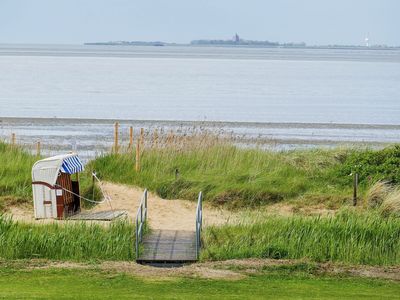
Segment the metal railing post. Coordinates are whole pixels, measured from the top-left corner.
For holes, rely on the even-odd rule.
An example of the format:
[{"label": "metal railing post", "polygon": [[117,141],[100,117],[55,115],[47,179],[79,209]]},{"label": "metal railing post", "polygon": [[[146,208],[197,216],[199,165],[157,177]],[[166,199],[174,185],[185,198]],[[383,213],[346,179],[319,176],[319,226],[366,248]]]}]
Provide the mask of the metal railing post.
[{"label": "metal railing post", "polygon": [[196,255],[197,259],[199,259],[201,243],[201,239],[202,223],[202,192],[200,192],[198,197],[198,201],[196,211]]},{"label": "metal railing post", "polygon": [[135,242],[135,253],[137,259],[138,257],[139,247],[138,232],[139,227],[138,223],[138,219],[136,217],[136,227]]},{"label": "metal railing post", "polygon": [[143,194],[137,213],[136,218],[136,243],[135,247],[136,253],[136,259],[138,259],[139,255],[139,245],[142,241],[143,233],[143,229],[145,225],[147,218],[147,189],[146,189]]},{"label": "metal railing post", "polygon": [[147,206],[148,192],[146,188],[145,193],[145,203],[144,201],[145,207],[145,223],[147,220]]}]

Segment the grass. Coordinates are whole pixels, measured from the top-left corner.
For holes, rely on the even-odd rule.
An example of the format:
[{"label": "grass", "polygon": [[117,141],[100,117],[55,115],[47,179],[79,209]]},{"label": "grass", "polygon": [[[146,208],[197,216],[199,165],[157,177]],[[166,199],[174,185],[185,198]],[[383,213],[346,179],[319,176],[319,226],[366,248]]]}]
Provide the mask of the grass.
[{"label": "grass", "polygon": [[[340,150],[318,150],[279,152],[264,151],[255,149],[240,149],[233,146],[221,144],[212,146],[208,148],[194,148],[178,151],[174,148],[152,149],[146,149],[141,160],[142,169],[140,173],[135,172],[134,154],[109,155],[99,158],[92,162],[92,166],[104,180],[146,187],[158,193],[161,197],[171,198],[195,199],[201,189],[206,196],[206,200],[218,205],[225,204],[233,208],[238,207],[253,207],[263,204],[279,202],[285,199],[293,199],[301,196],[311,199],[317,195],[322,201],[329,200],[341,204],[350,200],[351,192],[351,178],[345,176],[346,183],[338,182],[335,177],[330,177],[334,167],[339,163],[337,156]],[[179,175],[176,175],[178,169]]]},{"label": "grass", "polygon": [[391,147],[387,147],[383,149],[379,150],[366,149],[361,151],[351,151],[347,156],[338,170],[337,175],[345,175],[351,172],[355,172],[359,173],[362,185],[363,184],[384,180],[392,184],[400,184],[400,144]]},{"label": "grass", "polygon": [[399,188],[395,188],[387,195],[379,209],[380,209],[381,214],[384,216],[393,216],[400,217],[400,190]]},{"label": "grass", "polygon": [[37,158],[31,155],[17,147],[13,147],[9,145],[0,142],[0,211],[4,209],[8,205],[31,201],[32,188],[31,190],[31,170],[32,166],[37,159]]},{"label": "grass", "polygon": [[[400,160],[400,144],[382,150],[320,149],[285,151],[280,152],[255,149],[242,149],[234,146],[228,142],[214,140],[210,137],[201,136],[194,138],[188,137],[186,143],[178,142],[164,145],[160,142],[155,146],[147,146],[141,153],[141,172],[135,172],[135,150],[130,153],[126,151],[119,155],[109,154],[91,161],[80,178],[82,195],[92,198],[91,170],[96,170],[101,179],[121,183],[145,187],[165,198],[196,199],[198,192],[202,189],[206,200],[218,205],[225,205],[230,208],[253,207],[288,200],[303,205],[322,204],[329,208],[338,208],[344,204],[351,202],[352,192],[352,178],[348,175],[352,172],[360,172],[360,190],[362,195],[378,180],[385,180],[391,184],[397,184],[400,180],[399,166]],[[0,143],[0,160],[5,163],[0,164],[0,210],[8,204],[31,201],[31,166],[38,159],[19,148]],[[95,199],[102,197],[96,188]]]},{"label": "grass", "polygon": [[291,258],[307,258],[317,262],[326,261],[337,261],[354,264],[385,265],[400,265],[400,219],[395,217],[384,218],[376,212],[366,213],[358,213],[345,210],[332,217],[314,217],[294,216],[289,218],[269,216],[263,220],[258,219],[235,225],[225,225],[221,227],[208,227],[204,232],[204,244],[202,254],[202,260],[220,260],[255,257],[262,258]]},{"label": "grass", "polygon": [[[360,178],[362,195],[377,180],[384,180],[396,185],[399,167],[395,168],[400,154],[400,145],[381,150],[325,150],[319,149],[300,151],[274,152],[255,149],[240,149],[224,142],[206,144],[201,143],[187,146],[146,147],[142,155],[142,172],[136,172],[134,166],[135,152],[101,157],[91,162],[82,176],[83,194],[91,192],[90,170],[95,169],[102,179],[150,188],[164,198],[196,199],[197,194],[201,189],[205,194],[205,199],[217,205],[226,205],[233,208],[250,207],[287,200],[309,204],[322,203],[338,207],[352,198],[352,179],[348,174],[351,169],[362,174]],[[393,265],[400,263],[400,220],[397,214],[390,213],[398,206],[398,189],[389,200],[381,199],[376,187],[374,192],[365,194],[375,201],[384,203],[377,210],[361,214],[345,211],[333,217],[312,217],[296,216],[289,218],[269,216],[265,219],[255,219],[251,222],[208,228],[204,233],[204,248],[202,258],[214,260],[251,257],[288,258],[308,258],[315,261],[337,261],[356,264]],[[92,224],[77,223],[55,224],[20,224],[0,216],[0,257],[5,259],[42,258],[66,260],[104,259],[117,260],[133,260],[134,228],[130,223],[116,223],[108,227]],[[30,201],[30,170],[35,158],[20,149],[0,143],[0,196],[8,198],[20,201]]]},{"label": "grass", "polygon": [[365,206],[372,208],[379,212],[386,217],[391,216],[400,217],[400,188],[391,186],[386,182],[378,181],[368,189],[365,199]]},{"label": "grass", "polygon": [[383,150],[319,149],[275,152],[256,149],[241,149],[226,143],[212,143],[206,146],[166,147],[157,147],[147,148],[143,151],[141,161],[141,172],[135,172],[135,153],[115,155],[111,154],[94,160],[91,165],[105,180],[144,187],[156,192],[162,197],[169,198],[195,199],[200,189],[204,192],[206,200],[218,205],[225,204],[232,208],[249,207],[278,202],[284,200],[293,200],[306,204],[318,204],[322,203],[331,208],[337,208],[346,203],[350,203],[352,195],[352,177],[348,175],[353,172],[360,172],[360,190],[362,195],[375,180],[387,180],[394,184],[399,183],[400,146],[389,147]]},{"label": "grass", "polygon": [[66,223],[34,224],[26,224],[13,221],[9,218],[0,216],[0,258],[5,259],[20,259],[43,258],[61,260],[72,260],[76,261],[91,260],[133,260],[135,257],[134,247],[135,239],[135,230],[134,225],[126,221],[113,222],[109,226],[105,226],[93,223],[88,223],[71,221]]},{"label": "grass", "polygon": [[397,299],[400,291],[399,283],[385,280],[378,280],[349,277],[316,276],[306,273],[298,273],[289,275],[285,272],[276,272],[253,276],[238,281],[192,278],[172,278],[164,280],[145,279],[114,271],[108,271],[77,269],[17,269],[1,267],[0,272],[0,298],[13,299],[29,298],[34,299],[169,299],[235,299],[340,299],[348,298],[383,299]]},{"label": "grass", "polygon": [[[203,236],[202,260],[219,260],[249,258],[293,259],[304,258],[319,262],[338,262],[352,264],[379,265],[400,265],[400,219],[392,216],[384,218],[377,212],[361,213],[344,210],[332,217],[308,217],[302,216],[284,217],[260,216],[251,220],[234,225],[226,225],[218,227],[206,227]],[[80,261],[89,260],[122,260],[129,261],[135,259],[134,246],[134,225],[124,221],[111,223],[109,227],[96,224],[76,222],[41,224],[26,224],[13,221],[5,217],[0,217],[0,258],[9,260],[39,258]]]}]

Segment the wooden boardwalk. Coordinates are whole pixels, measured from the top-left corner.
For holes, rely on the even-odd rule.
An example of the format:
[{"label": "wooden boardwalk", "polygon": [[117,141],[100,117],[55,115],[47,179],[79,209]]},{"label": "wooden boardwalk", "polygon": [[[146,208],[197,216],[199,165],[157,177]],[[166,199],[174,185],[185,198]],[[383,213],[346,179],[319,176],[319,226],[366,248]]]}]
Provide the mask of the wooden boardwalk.
[{"label": "wooden boardwalk", "polygon": [[194,262],[197,260],[196,253],[196,235],[194,231],[170,230],[154,230],[143,238],[142,246],[143,246],[141,253],[137,259],[137,263],[185,263]]}]

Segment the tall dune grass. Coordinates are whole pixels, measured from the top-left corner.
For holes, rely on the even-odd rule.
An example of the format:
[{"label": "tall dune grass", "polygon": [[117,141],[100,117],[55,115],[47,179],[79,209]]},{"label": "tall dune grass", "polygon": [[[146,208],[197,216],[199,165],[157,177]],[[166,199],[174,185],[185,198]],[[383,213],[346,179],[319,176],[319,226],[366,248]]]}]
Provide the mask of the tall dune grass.
[{"label": "tall dune grass", "polygon": [[350,174],[356,172],[360,174],[360,194],[362,195],[371,183],[377,180],[387,180],[395,184],[400,181],[397,165],[400,163],[400,145],[395,145],[381,150],[361,149],[318,149],[283,151],[267,151],[257,148],[241,148],[235,145],[235,138],[224,133],[218,134],[201,131],[169,133],[156,132],[152,135],[147,133],[141,143],[141,172],[135,172],[135,151],[133,146],[117,155],[111,154],[98,158],[91,164],[105,180],[146,187],[165,198],[176,198],[195,199],[199,190],[203,191],[207,200],[217,204],[226,204],[232,207],[256,207],[257,205],[277,202],[288,199],[299,200],[305,204],[323,204],[336,209],[344,203],[350,203],[352,196],[352,178]]},{"label": "tall dune grass", "polygon": [[378,181],[369,188],[366,194],[365,202],[367,203],[369,207],[376,210],[381,213],[382,216],[386,217],[391,216],[396,217],[400,217],[400,188],[389,184],[388,182]]},{"label": "tall dune grass", "polygon": [[372,185],[366,192],[365,201],[368,207],[372,208],[376,208],[381,206],[383,202],[390,192],[391,192],[392,188],[387,182],[382,181],[378,181]]},{"label": "tall dune grass", "polygon": [[269,217],[262,221],[257,220],[253,222],[235,225],[227,225],[220,227],[208,227],[204,232],[204,245],[202,259],[220,260],[251,257],[264,258],[281,258],[294,259],[305,258],[315,261],[334,261],[355,264],[386,265],[400,265],[400,219],[395,217],[383,218],[377,213],[360,214],[348,211],[343,211],[335,216],[327,217],[306,217],[296,216],[288,218],[282,217]]},{"label": "tall dune grass", "polygon": [[388,216],[400,217],[400,190],[399,188],[395,188],[390,192],[384,200],[381,206],[380,207],[380,211],[382,215],[387,217]]},{"label": "tall dune grass", "polygon": [[21,259],[42,258],[60,260],[73,260],[77,261],[88,260],[133,260],[135,256],[134,248],[135,240],[135,226],[127,221],[120,221],[114,222],[107,226],[91,223],[77,222],[73,221],[66,223],[36,224],[27,224],[13,221],[9,218],[0,215],[0,258],[5,259]]},{"label": "tall dune grass", "polygon": [[232,207],[254,207],[258,205],[277,202],[287,199],[295,199],[300,196],[311,198],[319,195],[322,202],[327,198],[339,205],[346,201],[351,199],[351,178],[346,176],[347,185],[339,182],[337,176],[329,176],[333,169],[339,162],[337,155],[343,150],[324,150],[320,149],[301,151],[278,152],[255,149],[242,149],[226,143],[216,143],[208,146],[186,147],[147,148],[142,152],[140,173],[135,171],[135,152],[116,155],[112,154],[101,157],[93,161],[91,167],[95,169],[103,179],[115,182],[146,187],[165,198],[174,198],[195,199],[201,189],[206,196],[206,200],[218,204],[226,204]]},{"label": "tall dune grass", "polygon": [[31,198],[32,191],[31,186],[31,169],[33,164],[36,160],[36,158],[18,147],[5,144],[0,141],[0,211],[4,208],[5,204],[10,204],[29,201]]},{"label": "tall dune grass", "polygon": [[[363,195],[370,185],[378,180],[384,180],[394,184],[400,182],[400,175],[398,165],[400,161],[400,146],[397,145],[380,150],[360,149],[318,149],[283,151],[267,151],[260,149],[241,148],[234,145],[235,138],[225,134],[217,135],[206,132],[165,132],[161,130],[151,134],[147,133],[141,145],[141,172],[135,172],[135,148],[132,144],[129,148],[121,147],[119,154],[108,154],[91,161],[81,177],[81,190],[83,195],[91,199],[93,189],[90,175],[91,170],[96,170],[101,179],[148,188],[164,198],[174,198],[195,199],[200,190],[204,191],[205,199],[217,205],[226,205],[232,208],[251,207],[287,200],[291,200],[302,205],[323,204],[331,208],[339,208],[342,204],[351,202],[352,194],[352,179],[349,174],[357,171],[360,175],[359,195]],[[0,210],[8,203],[30,201],[31,195],[30,175],[32,163],[37,159],[20,149],[0,143],[0,167]],[[102,196],[96,190],[95,200]]]}]

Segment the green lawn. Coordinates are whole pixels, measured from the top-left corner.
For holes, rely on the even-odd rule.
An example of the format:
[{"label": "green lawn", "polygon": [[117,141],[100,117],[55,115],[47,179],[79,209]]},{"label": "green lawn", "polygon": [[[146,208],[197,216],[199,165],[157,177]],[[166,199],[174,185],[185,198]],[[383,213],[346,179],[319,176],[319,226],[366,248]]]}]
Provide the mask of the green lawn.
[{"label": "green lawn", "polygon": [[347,277],[343,278],[323,276],[317,277],[307,274],[285,274],[276,273],[253,276],[237,281],[215,280],[192,278],[174,278],[170,280],[139,279],[130,275],[119,273],[106,272],[98,270],[62,269],[7,269],[3,266],[0,270],[0,298],[9,299],[19,299],[23,298],[36,299],[229,299],[344,299],[348,298],[357,299],[398,299],[400,292],[400,286],[398,282]]}]

